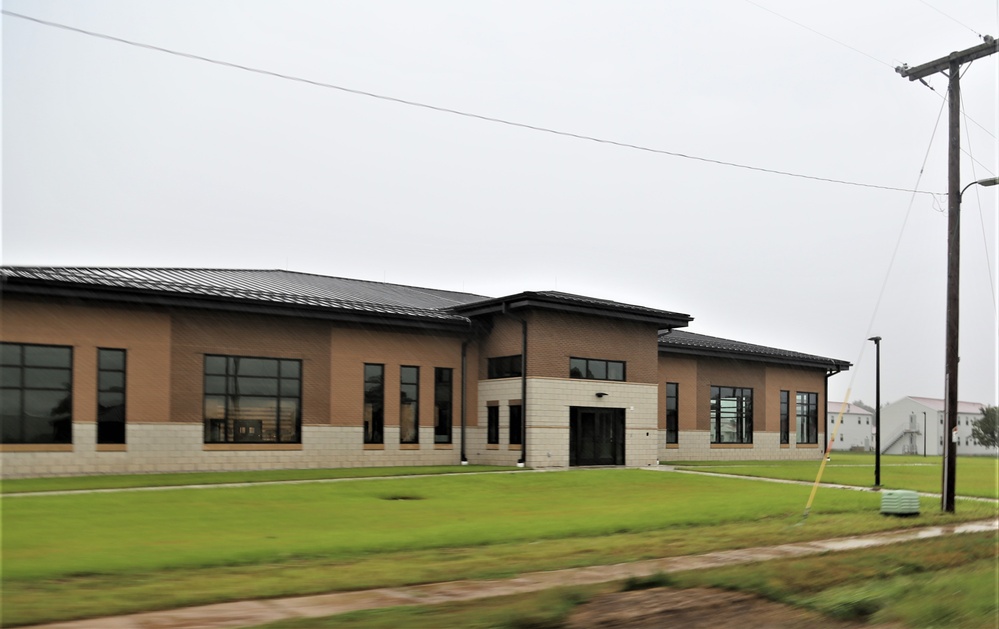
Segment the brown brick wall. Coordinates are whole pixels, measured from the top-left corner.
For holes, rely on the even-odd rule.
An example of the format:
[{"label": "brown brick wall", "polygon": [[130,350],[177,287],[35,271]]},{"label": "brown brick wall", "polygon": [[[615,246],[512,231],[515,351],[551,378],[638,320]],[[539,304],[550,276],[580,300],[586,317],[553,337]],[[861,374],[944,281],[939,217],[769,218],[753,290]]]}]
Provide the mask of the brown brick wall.
[{"label": "brown brick wall", "polygon": [[764,419],[761,410],[765,408],[768,400],[765,375],[766,369],[763,364],[748,361],[708,358],[699,358],[698,362],[696,395],[699,401],[695,422],[697,430],[710,430],[710,386],[748,387],[753,389],[753,426],[754,432],[767,430],[762,423]]},{"label": "brown brick wall", "polygon": [[697,380],[698,362],[695,357],[660,355],[658,361],[659,376],[658,403],[658,424],[660,429],[665,430],[665,413],[666,409],[665,386],[667,382],[674,382],[678,384],[679,413],[679,430],[696,430],[696,420],[698,412]]},{"label": "brown brick wall", "polygon": [[665,354],[659,357],[659,428],[665,428],[665,382],[678,382],[680,403],[679,430],[710,430],[710,386],[748,387],[753,389],[754,421],[754,432],[778,432],[780,428],[780,390],[788,390],[791,396],[790,416],[792,434],[795,416],[794,399],[796,392],[818,393],[819,403],[820,433],[825,405],[825,370],[767,365],[759,362]]},{"label": "brown brick wall", "polygon": [[486,379],[488,358],[522,353],[521,316],[528,321],[528,377],[569,378],[569,357],[626,361],[626,378],[628,382],[655,383],[657,378],[657,328],[654,324],[636,323],[606,318],[542,310],[535,310],[514,316],[498,315],[493,318],[493,330],[481,341],[480,379]]},{"label": "brown brick wall", "polygon": [[302,360],[302,425],[322,425],[330,422],[330,343],[329,324],[325,323],[280,317],[177,309],[172,312],[173,331],[171,381],[172,421],[199,423],[203,421],[204,354],[216,354]]},{"label": "brown brick wall", "polygon": [[73,422],[96,422],[97,408],[97,348],[126,349],[126,422],[165,422],[170,420],[170,317],[164,313],[138,307],[102,305],[73,300],[35,298],[9,295],[3,298],[0,339],[7,342],[73,346]]},{"label": "brown brick wall", "polygon": [[[454,438],[457,443],[460,426],[461,365],[461,348],[462,340],[461,336],[411,331],[399,331],[365,326],[333,327],[332,334],[331,405],[333,426],[363,426],[363,364],[378,363],[385,365],[385,426],[399,426],[399,414],[400,366],[419,366],[419,422],[421,428],[433,426],[434,396],[434,367],[453,368],[453,382],[452,397]],[[466,391],[466,421],[469,426],[476,424],[474,411],[476,402],[475,367],[478,358],[474,345],[470,344],[467,357],[467,367],[470,383]]]},{"label": "brown brick wall", "polygon": [[768,366],[766,370],[766,380],[769,393],[764,409],[766,420],[766,430],[773,431],[779,431],[780,409],[780,390],[786,390],[790,392],[789,423],[791,441],[795,441],[795,397],[798,392],[816,393],[818,397],[818,425],[820,433],[825,433],[824,429],[826,404],[825,393],[825,372],[821,369],[809,369],[788,367]]}]

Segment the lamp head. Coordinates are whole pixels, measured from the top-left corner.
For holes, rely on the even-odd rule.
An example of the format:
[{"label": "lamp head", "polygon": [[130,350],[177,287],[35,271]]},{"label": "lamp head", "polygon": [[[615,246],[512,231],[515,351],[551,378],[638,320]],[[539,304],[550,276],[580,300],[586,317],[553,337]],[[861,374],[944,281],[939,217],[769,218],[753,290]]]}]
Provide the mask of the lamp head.
[{"label": "lamp head", "polygon": [[875,344],[878,344],[882,339],[882,337],[878,336],[873,336],[875,337],[871,337],[867,340],[875,342]]}]

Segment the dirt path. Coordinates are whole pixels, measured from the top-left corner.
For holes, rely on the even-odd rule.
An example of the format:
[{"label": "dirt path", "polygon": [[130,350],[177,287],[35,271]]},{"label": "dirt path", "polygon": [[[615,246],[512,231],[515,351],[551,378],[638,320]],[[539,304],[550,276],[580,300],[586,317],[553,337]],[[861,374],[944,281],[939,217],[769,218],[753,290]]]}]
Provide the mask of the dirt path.
[{"label": "dirt path", "polygon": [[[559,586],[593,584],[665,573],[872,547],[934,537],[999,530],[999,519],[957,525],[919,528],[861,536],[716,552],[698,555],[648,560],[621,564],[531,573],[509,579],[444,582],[412,586],[279,599],[242,601],[113,617],[98,618],[35,626],[39,629],[225,629],[247,627],[291,618],[315,618],[360,610],[403,605],[426,605],[540,591]],[[717,602],[711,603],[707,594],[695,600],[690,593],[674,596],[672,604],[668,603],[670,590],[657,590],[652,593],[628,593],[634,596],[664,597],[653,607],[671,615],[671,627],[721,627],[713,615],[709,624],[672,624],[672,622],[703,622],[706,607],[718,611]],[[648,624],[612,624],[628,621],[601,615],[627,604],[627,597],[624,604],[605,599],[601,613],[594,612],[589,624],[573,627],[660,627],[665,617],[659,617]],[[772,604],[750,596],[737,604],[745,610],[747,605],[764,617]],[[802,624],[749,625],[745,615],[735,615],[740,627],[796,627]],[[788,608],[785,614],[791,616],[804,618],[799,611]],[[826,621],[817,624],[812,616],[810,626],[832,626]],[[582,605],[579,614],[585,614],[588,606]]]}]

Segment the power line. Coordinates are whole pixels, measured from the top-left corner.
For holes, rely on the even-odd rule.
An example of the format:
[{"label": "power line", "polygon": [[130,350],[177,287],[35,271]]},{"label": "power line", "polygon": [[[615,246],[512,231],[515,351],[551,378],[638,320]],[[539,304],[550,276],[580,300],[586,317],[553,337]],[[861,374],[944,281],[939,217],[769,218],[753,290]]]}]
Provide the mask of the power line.
[{"label": "power line", "polygon": [[744,0],[748,3],[800,27],[864,56],[878,63],[886,66],[890,68],[895,68],[892,64],[888,63],[852,46],[834,38],[813,28],[792,19],[773,10],[759,4],[751,0]]},{"label": "power line", "polygon": [[[991,266],[991,259],[988,246],[987,232],[985,227],[982,207],[979,189],[980,186],[974,186],[980,223],[982,229],[983,243],[989,286],[991,292],[993,309],[995,315],[997,306],[996,301],[996,296]],[[969,153],[971,150],[971,137],[965,124],[965,131]],[[977,181],[978,177],[974,170],[974,160],[971,164],[973,180]],[[963,93],[961,97],[963,104]]]},{"label": "power line", "polygon": [[513,121],[352,88],[198,55],[135,41],[33,17],[2,9],[3,14],[44,25],[114,42],[243,71],[386,101],[503,125],[624,148],[746,170],[803,179],[850,186],[929,195],[938,194],[929,191],[917,190],[816,176],[731,162],[581,134]]},{"label": "power line", "polygon": [[921,3],[940,14],[954,22],[970,31],[974,34],[981,39],[984,39],[983,35],[979,33],[974,29],[951,16],[925,1],[926,0],[920,0]]},{"label": "power line", "polygon": [[[752,0],[746,0],[744,1],[756,7],[793,24],[872,60],[877,63],[890,67],[894,69],[894,66],[855,47],[845,43],[833,37],[757,3]],[[962,111],[968,121],[974,124],[990,136],[994,138],[996,137],[990,130]],[[940,98],[945,100],[947,97],[940,93],[927,82],[925,80],[920,79],[921,83],[932,91]],[[983,38],[981,34],[975,33],[979,38]],[[961,24],[970,30],[975,31]],[[924,2],[928,6],[933,7]],[[985,166],[979,162],[980,165]]]}]

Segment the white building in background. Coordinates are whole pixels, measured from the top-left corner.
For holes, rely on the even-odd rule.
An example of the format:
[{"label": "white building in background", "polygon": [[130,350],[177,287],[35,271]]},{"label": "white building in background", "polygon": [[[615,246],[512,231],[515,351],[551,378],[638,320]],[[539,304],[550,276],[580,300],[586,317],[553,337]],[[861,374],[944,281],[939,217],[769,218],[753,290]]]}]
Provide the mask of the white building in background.
[{"label": "white building in background", "polygon": [[[908,396],[881,408],[881,425],[882,429],[881,448],[883,454],[918,454],[943,455],[944,419],[945,403],[943,399]],[[997,455],[997,450],[979,444],[972,438],[972,428],[975,422],[982,418],[982,408],[984,404],[969,402],[958,402],[957,455]]]},{"label": "white building in background", "polygon": [[855,405],[829,401],[827,405],[827,414],[828,434],[832,435],[841,410],[843,414],[841,423],[831,447],[832,451],[874,451],[874,435],[873,431],[874,419],[873,413],[861,407]]}]

